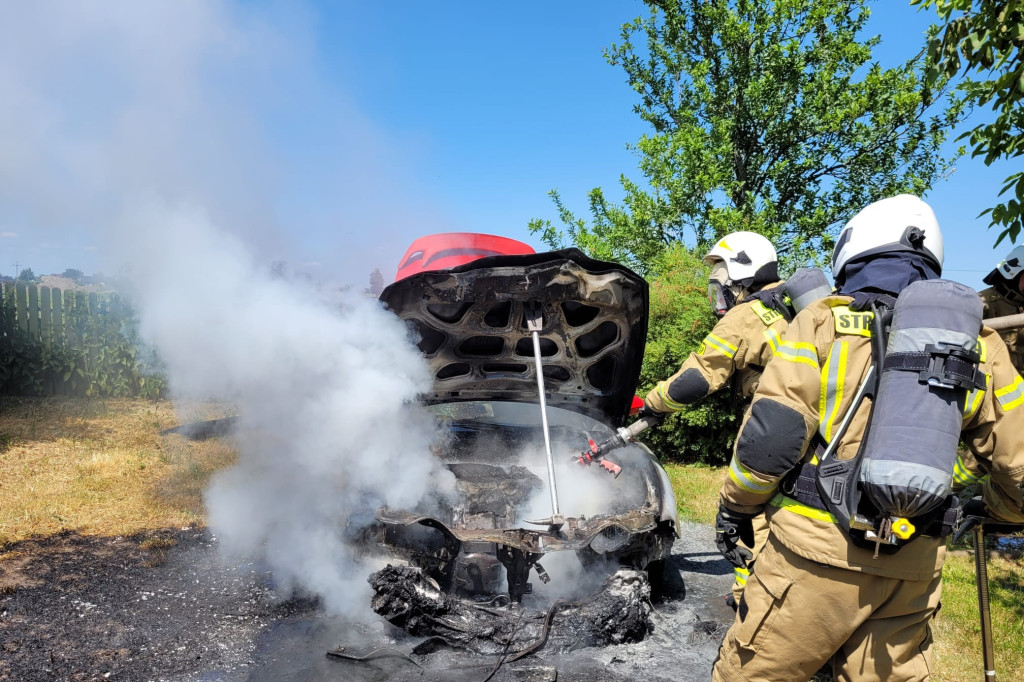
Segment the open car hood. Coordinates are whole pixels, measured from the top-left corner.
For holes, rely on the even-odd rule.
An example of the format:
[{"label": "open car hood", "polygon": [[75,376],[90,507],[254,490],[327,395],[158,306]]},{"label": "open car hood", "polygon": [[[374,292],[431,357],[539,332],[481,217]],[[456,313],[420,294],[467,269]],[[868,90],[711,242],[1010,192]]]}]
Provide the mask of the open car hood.
[{"label": "open car hood", "polygon": [[538,402],[532,339],[526,323],[526,307],[539,304],[544,315],[540,343],[548,403],[591,416],[616,427],[627,417],[641,367],[648,320],[648,288],[645,280],[624,266],[591,259],[575,248],[545,253],[483,258],[449,270],[418,273],[387,286],[379,299],[414,329],[434,376],[433,391],[425,397],[427,403],[500,400]]}]

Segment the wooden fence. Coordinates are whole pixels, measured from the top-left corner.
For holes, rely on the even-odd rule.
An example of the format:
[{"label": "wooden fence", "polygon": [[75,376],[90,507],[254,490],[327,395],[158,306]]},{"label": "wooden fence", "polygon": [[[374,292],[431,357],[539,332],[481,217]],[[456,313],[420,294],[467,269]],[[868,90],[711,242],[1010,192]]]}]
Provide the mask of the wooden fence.
[{"label": "wooden fence", "polygon": [[0,284],[0,393],[22,395],[136,395],[144,392],[147,370],[139,364],[139,347],[134,316],[129,304],[115,293],[87,293],[18,282]]}]

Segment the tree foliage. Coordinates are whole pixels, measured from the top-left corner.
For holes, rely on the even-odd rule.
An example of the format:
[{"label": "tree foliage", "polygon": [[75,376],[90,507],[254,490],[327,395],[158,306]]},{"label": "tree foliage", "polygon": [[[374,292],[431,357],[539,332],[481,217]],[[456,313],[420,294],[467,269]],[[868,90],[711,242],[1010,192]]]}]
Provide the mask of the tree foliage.
[{"label": "tree foliage", "polygon": [[20,282],[30,283],[36,280],[36,276],[30,267],[22,269],[17,278]]},{"label": "tree foliage", "polygon": [[[987,166],[1000,159],[1009,159],[1024,155],[1024,28],[1024,4],[1017,0],[912,0],[912,4],[935,8],[941,20],[945,22],[944,28],[931,36],[927,48],[930,82],[939,82],[963,72],[965,78],[959,86],[966,102],[979,107],[989,106],[995,114],[995,121],[980,124],[964,134],[972,146],[972,157],[983,156]],[[998,196],[1007,195],[1007,200],[983,212],[991,215],[991,225],[1002,228],[995,244],[1006,238],[1015,241],[1024,227],[1024,172],[1016,172],[1007,177]]]},{"label": "tree foliage", "polygon": [[85,275],[81,270],[72,268],[67,268],[62,274],[61,276],[72,280],[77,282]]},{"label": "tree foliage", "polygon": [[878,38],[859,38],[869,14],[863,0],[646,0],[650,13],[622,26],[621,41],[604,51],[608,63],[622,67],[639,98],[634,110],[653,129],[634,146],[645,186],[622,176],[623,204],[609,203],[600,187],[589,192],[590,223],[569,211],[556,191],[551,192],[564,232],[547,220],[532,220],[529,228],[554,247],[570,241],[596,256],[619,260],[645,274],[668,243],[683,239],[702,249],[727,232],[743,229],[757,231],[775,241],[782,256],[803,262],[831,248],[834,231],[843,220],[872,200],[899,192],[923,193],[949,166],[938,152],[948,128],[959,119],[961,107],[947,101],[943,80],[924,85],[924,73],[914,60],[888,70],[871,61]]}]

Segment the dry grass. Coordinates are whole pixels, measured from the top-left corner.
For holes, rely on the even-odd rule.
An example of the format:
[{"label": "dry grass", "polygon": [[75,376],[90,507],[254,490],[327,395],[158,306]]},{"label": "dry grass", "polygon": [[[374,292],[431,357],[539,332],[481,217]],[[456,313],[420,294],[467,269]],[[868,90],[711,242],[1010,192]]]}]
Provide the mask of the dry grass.
[{"label": "dry grass", "polygon": [[[75,398],[26,399],[2,398],[0,402],[0,511],[0,546],[35,535],[48,535],[65,529],[100,535],[130,535],[140,531],[204,522],[202,493],[212,473],[233,463],[235,454],[225,439],[193,442],[176,435],[161,437],[158,432],[179,423],[171,403],[134,400],[95,400]],[[187,421],[224,417],[224,407],[199,404],[189,411]]]}]

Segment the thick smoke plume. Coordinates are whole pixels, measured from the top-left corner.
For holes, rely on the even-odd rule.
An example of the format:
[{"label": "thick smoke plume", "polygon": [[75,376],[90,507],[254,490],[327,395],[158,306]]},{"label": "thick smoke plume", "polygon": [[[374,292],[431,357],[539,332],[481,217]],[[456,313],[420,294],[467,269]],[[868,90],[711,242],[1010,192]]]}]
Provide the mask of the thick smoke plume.
[{"label": "thick smoke plume", "polygon": [[[334,87],[317,79],[315,15],[293,5],[204,0],[29,3],[0,0],[0,223],[8,254],[43,272],[71,267],[121,273],[140,313],[143,335],[164,360],[174,397],[221,400],[236,406],[240,416],[238,465],[216,477],[207,495],[209,521],[226,551],[262,556],[280,584],[320,595],[331,610],[367,609],[365,576],[347,542],[378,504],[415,506],[451,490],[451,482],[428,451],[434,427],[414,401],[430,379],[401,322],[358,292],[373,267],[389,270],[414,235],[435,231],[430,209],[416,203],[417,190],[394,145]],[[269,264],[279,259],[298,264],[322,261],[313,278],[322,288],[270,278]],[[360,286],[343,292],[329,283],[341,281]]]},{"label": "thick smoke plume", "polygon": [[[368,602],[367,568],[355,565],[353,540],[378,505],[411,507],[453,491],[453,479],[429,452],[435,437],[433,420],[416,403],[417,395],[430,387],[430,376],[403,323],[371,298],[351,293],[329,297],[267,275],[241,241],[214,228],[199,210],[172,210],[156,204],[131,215],[140,224],[163,223],[178,239],[139,239],[135,252],[152,254],[151,267],[135,272],[136,296],[143,310],[142,335],[160,351],[177,396],[227,401],[238,407],[239,464],[216,476],[206,496],[209,524],[230,554],[262,556],[280,585],[320,595],[333,611],[365,609]],[[189,270],[208,273],[202,278],[175,275]]]}]

